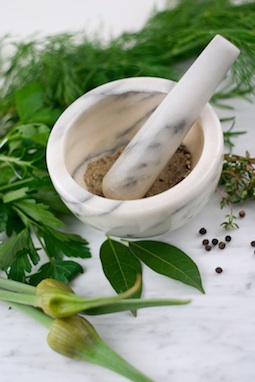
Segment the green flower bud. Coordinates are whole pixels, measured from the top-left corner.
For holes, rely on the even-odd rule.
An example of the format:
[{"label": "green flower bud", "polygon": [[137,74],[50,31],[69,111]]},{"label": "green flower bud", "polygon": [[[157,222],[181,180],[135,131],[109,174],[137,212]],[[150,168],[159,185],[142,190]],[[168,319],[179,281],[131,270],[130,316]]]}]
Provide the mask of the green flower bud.
[{"label": "green flower bud", "polygon": [[136,369],[122,358],[104,343],[94,328],[85,318],[76,315],[67,318],[54,320],[50,331],[47,338],[47,341],[50,347],[55,351],[67,357],[85,361],[96,364],[109,369],[135,382],[151,382],[153,381]]},{"label": "green flower bud", "polygon": [[74,292],[70,287],[70,286],[60,281],[54,279],[48,278],[47,278],[43,280],[36,286],[36,295],[39,296],[46,292],[51,291],[53,288],[70,293],[74,293]]},{"label": "green flower bud", "polygon": [[86,308],[88,299],[79,296],[73,293],[68,293],[64,291],[55,288],[43,293],[39,296],[39,300],[38,305],[42,308],[45,313],[51,317],[56,318],[62,318],[66,317],[71,316],[85,309]]},{"label": "green flower bud", "polygon": [[109,305],[124,298],[127,298],[133,295],[141,285],[141,276],[139,275],[135,284],[131,288],[124,292],[110,297],[104,297],[88,298],[76,295],[67,285],[56,280],[48,279],[43,280],[36,288],[36,295],[37,297],[36,306],[40,307],[48,316],[55,318],[62,318],[74,315],[74,314],[93,308]]}]

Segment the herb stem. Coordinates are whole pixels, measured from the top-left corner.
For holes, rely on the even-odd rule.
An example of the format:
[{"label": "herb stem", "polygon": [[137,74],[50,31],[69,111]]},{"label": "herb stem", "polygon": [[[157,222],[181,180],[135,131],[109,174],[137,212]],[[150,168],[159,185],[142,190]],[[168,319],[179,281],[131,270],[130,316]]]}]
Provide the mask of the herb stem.
[{"label": "herb stem", "polygon": [[127,362],[112,349],[106,345],[103,341],[98,341],[96,348],[96,357],[93,356],[89,359],[88,353],[86,353],[86,360],[90,362],[112,370],[113,371],[125,377],[134,382],[153,382],[153,380],[140,372],[140,371]]},{"label": "herb stem", "polygon": [[26,184],[34,181],[34,178],[30,177],[32,178],[22,179],[22,180],[7,184],[4,185],[0,187],[0,191],[7,191],[9,189],[13,189],[14,187],[18,187],[17,188],[21,186],[26,185]]},{"label": "herb stem", "polygon": [[113,313],[130,310],[130,311],[143,308],[152,307],[164,306],[179,305],[184,305],[189,303],[192,301],[189,299],[182,300],[180,299],[143,299],[133,298],[131,299],[121,300],[111,304],[87,309],[81,313],[88,315],[99,315]]},{"label": "herb stem", "polygon": [[24,313],[34,319],[45,327],[49,329],[51,329],[52,323],[53,323],[53,319],[45,314],[40,310],[30,306],[25,305],[15,302],[6,301],[9,307],[16,309],[17,309],[23,313]]},{"label": "herb stem", "polygon": [[2,288],[11,291],[35,295],[36,287],[23,283],[19,282],[14,280],[6,279],[0,277],[0,288]]},{"label": "herb stem", "polygon": [[38,296],[29,294],[19,293],[11,291],[1,290],[0,291],[0,300],[4,301],[15,302],[20,303],[18,304],[23,304],[27,305],[36,306],[38,305],[38,300],[39,300]]},{"label": "herb stem", "polygon": [[34,167],[31,162],[27,161],[23,161],[19,158],[4,155],[0,155],[0,162],[10,163],[14,163],[20,166],[20,167],[24,166],[27,167],[35,168]]}]

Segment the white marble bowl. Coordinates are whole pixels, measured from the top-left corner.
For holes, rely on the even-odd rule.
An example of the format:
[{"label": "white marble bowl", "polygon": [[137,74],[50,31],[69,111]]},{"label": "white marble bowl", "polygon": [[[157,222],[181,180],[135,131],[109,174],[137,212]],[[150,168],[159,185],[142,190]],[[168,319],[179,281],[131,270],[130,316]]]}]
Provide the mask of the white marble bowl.
[{"label": "white marble bowl", "polygon": [[146,77],[139,77],[115,81],[96,88],[76,100],[60,117],[53,128],[49,140],[47,150],[47,163],[50,176],[57,191],[66,205],[79,220],[110,235],[121,237],[149,237],[161,234],[180,227],[197,215],[206,204],[217,186],[222,169],[223,155],[223,135],[220,122],[212,107],[207,104],[196,122],[186,137],[184,143],[189,149],[192,155],[192,171],[184,180],[169,190],[148,198],[127,201],[113,200],[97,196],[87,191],[83,176],[88,163],[106,154],[114,151],[119,147],[128,143],[144,122],[174,85],[174,82],[165,79]]}]

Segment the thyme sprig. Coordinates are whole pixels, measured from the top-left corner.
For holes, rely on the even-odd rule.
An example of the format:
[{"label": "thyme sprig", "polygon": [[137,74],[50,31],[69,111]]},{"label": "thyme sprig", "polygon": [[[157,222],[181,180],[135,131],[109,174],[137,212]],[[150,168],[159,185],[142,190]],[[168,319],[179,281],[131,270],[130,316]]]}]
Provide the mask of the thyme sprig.
[{"label": "thyme sprig", "polygon": [[224,191],[226,195],[223,199],[222,204],[231,203],[239,203],[247,199],[255,199],[255,158],[251,157],[247,150],[245,156],[238,155],[229,153],[224,155],[224,159],[223,168],[221,176],[220,184],[224,186]]},{"label": "thyme sprig", "polygon": [[221,208],[227,207],[231,210],[226,216],[226,220],[220,225],[227,229],[240,228],[236,222],[237,217],[233,214],[233,205],[244,202],[246,200],[251,200],[255,199],[255,158],[251,157],[249,152],[247,150],[245,156],[228,153],[224,155],[224,160],[220,183],[222,190],[218,189],[218,191],[221,196],[221,200],[220,204]]}]

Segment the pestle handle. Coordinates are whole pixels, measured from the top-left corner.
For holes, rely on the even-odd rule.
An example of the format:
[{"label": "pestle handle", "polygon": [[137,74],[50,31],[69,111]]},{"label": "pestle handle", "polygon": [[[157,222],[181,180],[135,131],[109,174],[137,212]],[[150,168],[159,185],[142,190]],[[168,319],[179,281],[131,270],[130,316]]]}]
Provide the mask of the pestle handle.
[{"label": "pestle handle", "polygon": [[220,35],[216,35],[206,47],[180,80],[148,119],[130,142],[105,176],[102,185],[105,197],[113,199],[128,200],[141,198],[148,190],[182,142],[185,136],[194,123],[196,119],[229,69],[240,53],[239,49]]}]

